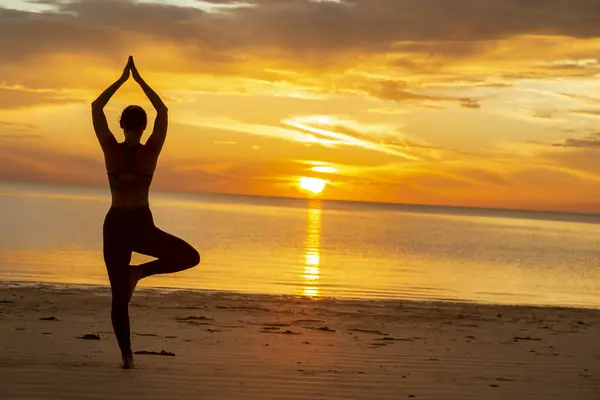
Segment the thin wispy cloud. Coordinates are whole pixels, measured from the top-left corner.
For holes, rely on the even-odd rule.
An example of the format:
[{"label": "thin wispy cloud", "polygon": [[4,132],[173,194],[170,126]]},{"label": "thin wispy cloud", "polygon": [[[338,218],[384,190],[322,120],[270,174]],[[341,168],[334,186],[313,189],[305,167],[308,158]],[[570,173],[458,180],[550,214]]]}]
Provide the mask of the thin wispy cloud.
[{"label": "thin wispy cloud", "polygon": [[354,146],[362,149],[375,151],[395,156],[409,160],[419,160],[417,156],[409,153],[409,151],[403,151],[396,147],[391,147],[377,142],[375,137],[371,140],[366,139],[370,132],[362,133],[350,129],[334,119],[326,118],[305,117],[303,118],[294,118],[283,121],[284,125],[295,128],[301,131],[310,133],[319,137],[326,142],[334,140],[343,145],[350,146]]}]

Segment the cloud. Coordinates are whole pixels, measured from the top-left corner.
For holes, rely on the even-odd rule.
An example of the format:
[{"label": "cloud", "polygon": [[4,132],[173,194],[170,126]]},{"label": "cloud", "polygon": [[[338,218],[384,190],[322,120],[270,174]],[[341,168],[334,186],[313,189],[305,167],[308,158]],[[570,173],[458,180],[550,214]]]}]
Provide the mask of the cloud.
[{"label": "cloud", "polygon": [[533,110],[531,114],[533,118],[538,118],[544,120],[554,120],[556,119],[559,112],[558,110],[547,110],[539,109],[537,110]]},{"label": "cloud", "polygon": [[[40,106],[41,134],[59,130],[69,118],[47,118],[46,106],[91,100],[118,76],[129,53],[135,55],[149,80],[166,99],[178,99],[173,118],[187,134],[171,142],[189,155],[206,148],[214,159],[185,164],[177,151],[156,176],[160,187],[228,191],[238,186],[249,192],[259,192],[259,183],[302,172],[272,158],[310,158],[373,168],[354,178],[364,185],[381,183],[381,197],[392,186],[401,191],[403,182],[411,182],[415,193],[438,193],[422,200],[490,201],[519,197],[514,188],[523,182],[534,190],[547,188],[534,182],[541,175],[549,185],[554,173],[563,181],[577,175],[583,188],[594,179],[591,167],[600,138],[598,134],[587,135],[585,129],[592,121],[567,114],[598,116],[597,101],[588,90],[599,70],[600,12],[597,0],[353,0],[331,1],[285,0],[250,0],[242,8],[237,1],[171,1],[186,7],[158,0],[138,2],[131,0],[42,0],[34,12],[0,9],[0,108],[12,110]],[[32,126],[0,123],[1,152],[0,171],[3,177],[106,183],[101,159],[83,160],[65,150],[53,154],[24,146],[39,132]],[[565,125],[573,129],[562,142],[527,147],[528,153],[490,148],[496,141],[546,138],[549,132],[555,139]],[[324,100],[283,105],[285,96],[310,96]],[[64,111],[82,127],[90,120],[73,108]],[[328,121],[305,117],[317,114],[345,115]],[[236,141],[224,151],[212,141]],[[393,162],[396,169],[385,171],[375,169]],[[470,155],[453,147],[479,149]],[[220,156],[229,163],[214,164]],[[584,94],[562,93],[580,89]],[[186,124],[202,127],[195,132]],[[519,168],[532,173],[512,173]]]},{"label": "cloud", "polygon": [[600,63],[598,59],[592,58],[586,59],[576,59],[556,60],[546,64],[548,69],[558,69],[563,70],[567,69],[580,70],[589,70],[587,69],[596,70],[600,70]]},{"label": "cloud", "polygon": [[38,139],[42,137],[41,135],[32,134],[28,133],[10,134],[4,133],[0,133],[0,139],[11,140],[19,140],[34,139]]},{"label": "cloud", "polygon": [[[370,124],[360,123],[351,119],[342,119],[328,115],[305,116],[290,116],[272,125],[243,122],[232,118],[213,117],[205,118],[192,118],[178,122],[184,125],[242,133],[261,137],[278,139],[296,144],[296,151],[305,145],[316,146],[326,148],[350,148],[365,151],[379,153],[407,160],[415,160],[423,158],[422,150],[446,150],[439,147],[432,146],[413,140],[406,139],[406,135],[402,134],[397,127],[387,124]],[[367,156],[363,151],[362,157]]]},{"label": "cloud", "polygon": [[572,114],[573,114],[585,116],[590,117],[600,118],[600,109],[574,109],[568,111]]},{"label": "cloud", "polygon": [[[407,68],[419,74],[451,69],[455,61],[468,59],[490,52],[490,60],[527,60],[526,48],[535,50],[535,40],[525,47],[505,48],[501,41],[526,36],[575,37],[585,39],[600,37],[597,0],[554,0],[525,2],[521,0],[453,0],[451,7],[448,2],[428,0],[360,0],[328,1],[282,0],[252,0],[252,7],[234,7],[241,2],[229,1],[198,2],[199,8],[128,0],[44,0],[37,3],[55,7],[53,12],[31,12],[0,9],[0,59],[2,76],[31,81],[43,86],[43,77],[26,74],[9,66],[17,63],[23,65],[34,60],[45,60],[49,66],[60,61],[74,62],[66,56],[83,58],[75,66],[83,73],[94,63],[117,70],[130,52],[141,55],[154,70],[167,73],[214,74],[276,80],[265,75],[266,68],[299,71],[301,76],[288,75],[280,79],[302,85],[311,82],[301,72],[306,71],[309,76],[343,74],[355,68],[382,69],[383,75],[390,77]],[[467,108],[477,108],[478,104],[470,98],[457,99],[431,94],[418,94],[410,81],[408,89],[390,80],[369,78],[368,82],[376,85],[363,88],[367,93],[395,101],[455,101]],[[586,56],[587,47],[582,49],[571,45],[561,49],[558,59],[546,59],[547,67],[594,68],[593,58]],[[87,80],[72,74],[60,78],[61,85],[69,85],[69,78],[83,86]],[[207,12],[206,4],[221,7],[222,12]],[[557,49],[556,43],[547,39],[546,49]],[[506,68],[500,68],[499,74],[507,74]],[[477,80],[486,81],[484,73]]]},{"label": "cloud", "polygon": [[0,119],[0,131],[7,131],[7,130],[19,132],[27,132],[35,130],[39,128],[38,126],[33,124],[27,123],[12,122],[6,121],[1,121]]},{"label": "cloud", "polygon": [[48,90],[36,90],[20,87],[4,87],[0,86],[0,109],[13,109],[24,108],[41,105],[52,104],[65,104],[82,101],[80,99],[63,94],[58,91]]},{"label": "cloud", "polygon": [[581,138],[568,138],[561,143],[555,143],[551,145],[555,147],[574,148],[600,148],[600,133],[594,133],[594,134]]},{"label": "cloud", "polygon": [[444,192],[448,189],[452,189],[469,188],[473,189],[494,186],[512,186],[512,184],[505,178],[495,173],[481,169],[472,169],[464,170],[459,169],[445,172],[437,171],[431,171],[411,172],[404,177],[398,180],[398,185],[407,184],[414,188],[416,187],[429,192]]},{"label": "cloud", "polygon": [[364,91],[373,96],[380,99],[396,102],[411,101],[447,101],[459,103],[462,107],[475,109],[480,107],[476,100],[468,98],[459,98],[447,96],[438,96],[434,95],[420,94],[407,90],[409,87],[406,83],[392,80],[386,80],[362,87]]},{"label": "cloud", "polygon": [[316,141],[336,145],[356,147],[365,150],[378,152],[413,161],[419,160],[423,157],[414,150],[430,149],[431,147],[405,139],[403,134],[396,128],[389,126],[371,126],[348,120],[343,120],[328,116],[305,116],[290,118],[283,121],[283,125],[314,135]]},{"label": "cloud", "polygon": [[589,103],[596,104],[600,104],[600,98],[585,95],[570,93],[565,92],[561,92],[557,94],[559,94],[568,98],[576,100],[580,100]]},{"label": "cloud", "polygon": [[45,182],[65,182],[88,185],[97,185],[106,183],[104,164],[101,157],[92,158],[70,152],[53,149],[50,151],[27,146],[20,141],[10,141],[0,147],[0,179]]},{"label": "cloud", "polygon": [[[217,44],[235,46],[290,45],[296,52],[305,49],[357,48],[375,51],[404,42],[433,42],[438,41],[468,48],[487,40],[496,40],[514,35],[531,34],[559,35],[577,37],[597,37],[600,33],[598,25],[598,3],[594,0],[581,0],[574,2],[567,0],[524,1],[518,0],[490,0],[483,2],[472,0],[454,0],[451,6],[445,2],[426,0],[346,0],[338,2],[316,2],[292,0],[253,0],[254,7],[238,8],[223,14],[209,13],[198,9],[160,4],[147,4],[124,0],[82,0],[68,2],[54,1],[62,17],[73,16],[78,20],[134,30],[163,36],[196,40],[205,45]],[[223,34],[220,38],[202,35],[210,30]],[[235,4],[235,1],[210,1],[216,5]],[[132,16],[137,23],[132,27]],[[424,52],[419,46],[415,51]],[[439,46],[440,52],[446,48]]]}]

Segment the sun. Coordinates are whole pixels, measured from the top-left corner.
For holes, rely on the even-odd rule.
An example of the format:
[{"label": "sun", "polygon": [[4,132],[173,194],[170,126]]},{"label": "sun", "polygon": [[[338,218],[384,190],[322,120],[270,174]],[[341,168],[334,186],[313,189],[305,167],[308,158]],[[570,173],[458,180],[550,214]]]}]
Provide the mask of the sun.
[{"label": "sun", "polygon": [[327,183],[328,182],[322,179],[306,177],[300,177],[298,180],[298,187],[312,194],[318,194],[322,193],[326,186]]}]

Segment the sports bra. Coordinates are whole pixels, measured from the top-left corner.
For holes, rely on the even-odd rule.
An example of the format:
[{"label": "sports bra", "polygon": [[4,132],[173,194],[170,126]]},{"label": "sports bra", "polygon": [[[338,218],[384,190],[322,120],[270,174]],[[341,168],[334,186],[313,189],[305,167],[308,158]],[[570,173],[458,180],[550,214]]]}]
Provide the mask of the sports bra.
[{"label": "sports bra", "polygon": [[141,144],[137,144],[133,146],[123,146],[124,150],[124,160],[122,166],[116,170],[108,173],[109,183],[111,190],[145,190],[149,189],[154,174],[148,174],[141,171],[139,169],[135,164],[136,156]]}]

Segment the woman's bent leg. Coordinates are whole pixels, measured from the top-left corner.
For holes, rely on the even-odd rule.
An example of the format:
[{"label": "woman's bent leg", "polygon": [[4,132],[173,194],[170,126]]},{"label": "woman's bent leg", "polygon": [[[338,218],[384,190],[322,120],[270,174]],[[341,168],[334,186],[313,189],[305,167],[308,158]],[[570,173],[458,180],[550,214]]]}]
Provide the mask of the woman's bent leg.
[{"label": "woman's bent leg", "polygon": [[164,274],[178,272],[191,268],[199,264],[200,260],[200,255],[192,246],[183,240],[175,236],[165,232],[154,226],[139,237],[133,247],[133,251],[157,258],[157,259],[139,266],[141,278],[159,274]]}]

